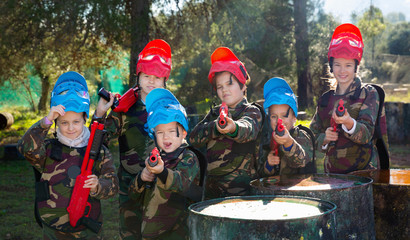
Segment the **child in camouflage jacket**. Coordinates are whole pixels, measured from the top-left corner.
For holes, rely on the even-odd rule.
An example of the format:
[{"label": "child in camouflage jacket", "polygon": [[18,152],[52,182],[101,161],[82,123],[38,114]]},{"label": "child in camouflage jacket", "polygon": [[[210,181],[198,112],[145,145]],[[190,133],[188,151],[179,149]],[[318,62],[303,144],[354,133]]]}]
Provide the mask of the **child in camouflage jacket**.
[{"label": "child in camouflage jacket", "polygon": [[[295,126],[298,110],[296,97],[287,82],[281,78],[271,78],[264,86],[264,108],[269,120],[265,122],[269,124],[269,128],[264,127],[263,137],[263,142],[261,158],[260,157],[258,172],[261,177],[267,176],[287,174],[308,173],[316,173],[316,167],[313,160],[314,152],[314,141],[309,133],[309,129],[299,126]],[[283,136],[279,136],[275,131],[279,119],[283,120],[284,132]],[[271,148],[276,146],[271,146],[272,136],[277,145],[277,151]]]},{"label": "child in camouflage jacket", "polygon": [[[87,85],[84,77],[76,72],[66,72],[59,77],[52,92],[51,101],[51,108],[49,114],[31,127],[18,142],[18,149],[41,175],[40,181],[36,183],[36,200],[38,216],[41,221],[44,239],[100,239],[101,228],[90,228],[81,220],[86,220],[94,226],[100,226],[102,222],[102,217],[100,199],[106,199],[118,194],[118,179],[115,173],[115,169],[111,155],[107,148],[102,147],[99,155],[99,159],[95,159],[92,173],[85,182],[84,188],[90,188],[90,195],[88,201],[91,205],[87,219],[81,219],[74,228],[69,224],[69,214],[67,210],[75,183],[76,177],[80,174],[80,170],[90,135],[89,129],[84,126],[89,113],[89,98]],[[45,139],[54,119],[57,127],[56,139]]]},{"label": "child in camouflage jacket", "polygon": [[220,47],[215,50],[211,57],[212,66],[209,73],[208,78],[211,84],[215,89],[220,100],[227,105],[229,112],[229,116],[225,118],[227,123],[225,127],[218,126],[218,115],[220,107],[211,110],[202,121],[198,123],[190,134],[190,143],[197,148],[206,147],[206,155],[208,162],[206,187],[205,192],[206,198],[210,198],[240,195],[247,195],[251,192],[249,182],[257,177],[256,169],[258,156],[259,140],[259,133],[261,129],[263,120],[261,110],[253,104],[248,103],[246,96],[246,83],[251,80],[243,64],[234,54],[231,50],[225,47]]},{"label": "child in camouflage jacket", "polygon": [[100,98],[97,108],[92,119],[101,122],[105,122],[106,129],[108,134],[108,138],[107,146],[112,141],[118,140],[119,146],[119,159],[120,165],[118,171],[118,175],[120,183],[119,200],[119,229],[121,239],[133,240],[141,238],[142,206],[137,202],[128,196],[129,183],[144,166],[144,159],[154,147],[154,141],[149,137],[145,127],[147,120],[147,113],[145,104],[146,98],[150,91],[156,88],[165,88],[168,79],[170,75],[172,63],[171,60],[171,48],[166,41],[160,39],[156,39],[149,42],[139,54],[136,69],[137,78],[136,82],[138,98],[136,102],[125,112],[118,112],[112,111],[105,117],[107,112],[113,104],[114,98],[113,93],[109,102],[102,98]]},{"label": "child in camouflage jacket", "polygon": [[[153,156],[146,160],[145,166],[131,182],[129,192],[131,197],[135,198],[142,207],[142,213],[141,234],[142,238],[157,239],[188,239],[188,230],[187,219],[188,215],[187,208],[193,202],[191,198],[199,183],[200,177],[200,168],[197,156],[189,149],[185,139],[187,134],[188,126],[185,110],[172,93],[165,89],[154,89],[147,96],[146,101],[147,111],[149,114],[147,121],[150,135],[155,141],[160,154]],[[151,166],[148,162],[152,162]]]},{"label": "child in camouflage jacket", "polygon": [[[317,109],[311,123],[310,127],[316,136],[318,149],[326,153],[324,161],[324,170],[328,173],[336,173],[345,174],[354,171],[366,169],[378,168],[379,164],[378,155],[373,137],[379,108],[379,95],[377,91],[373,86],[365,84],[358,78],[356,73],[362,57],[363,51],[363,43],[361,34],[359,29],[352,24],[342,24],[336,28],[333,34],[328,53],[330,72],[333,73],[336,83],[335,88],[322,95],[319,99]],[[335,110],[340,102],[343,103],[344,113],[340,116],[337,115]]]}]

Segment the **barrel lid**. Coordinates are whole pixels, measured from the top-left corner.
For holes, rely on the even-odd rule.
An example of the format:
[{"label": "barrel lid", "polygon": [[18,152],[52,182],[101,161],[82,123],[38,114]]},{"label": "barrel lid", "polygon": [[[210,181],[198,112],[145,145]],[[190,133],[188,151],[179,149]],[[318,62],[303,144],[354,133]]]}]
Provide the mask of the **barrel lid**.
[{"label": "barrel lid", "polygon": [[336,206],[334,203],[315,198],[298,196],[289,196],[283,195],[279,196],[269,195],[259,195],[257,196],[237,196],[213,199],[195,203],[189,206],[189,211],[193,214],[216,218],[248,220],[286,221],[290,219],[301,219],[319,216],[330,213],[336,210]]},{"label": "barrel lid", "polygon": [[373,169],[369,170],[365,170],[357,171],[350,173],[357,176],[368,177],[373,179],[373,184],[378,185],[410,185],[410,169]]},{"label": "barrel lid", "polygon": [[257,188],[266,188],[279,190],[296,191],[319,191],[326,190],[341,189],[355,187],[373,183],[372,182],[372,179],[365,177],[352,175],[338,174],[302,174],[298,175],[287,175],[275,176],[253,180],[250,185]]}]

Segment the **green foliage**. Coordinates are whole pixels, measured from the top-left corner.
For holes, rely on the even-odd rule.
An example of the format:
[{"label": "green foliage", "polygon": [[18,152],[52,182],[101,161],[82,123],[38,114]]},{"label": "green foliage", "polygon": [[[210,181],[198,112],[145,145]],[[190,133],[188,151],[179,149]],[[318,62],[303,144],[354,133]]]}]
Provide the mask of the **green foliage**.
[{"label": "green foliage", "polygon": [[384,20],[383,15],[380,9],[376,7],[372,6],[370,6],[370,8],[366,11],[365,12],[361,18],[359,18],[358,24],[357,24],[361,32],[364,37],[364,41],[368,40],[366,39],[371,39],[377,36],[381,33],[382,33],[386,26],[384,23]]},{"label": "green foliage", "polygon": [[390,54],[405,55],[410,55],[410,22],[406,22],[408,23],[402,23],[395,25],[394,30],[393,30],[388,38],[388,46],[389,52]]}]

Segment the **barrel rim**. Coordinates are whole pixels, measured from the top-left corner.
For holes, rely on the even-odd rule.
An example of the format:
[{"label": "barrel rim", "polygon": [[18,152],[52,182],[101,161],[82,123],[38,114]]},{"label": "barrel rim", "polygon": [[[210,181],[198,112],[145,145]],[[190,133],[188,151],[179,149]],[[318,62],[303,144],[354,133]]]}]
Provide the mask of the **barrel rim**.
[{"label": "barrel rim", "polygon": [[[188,211],[193,214],[211,218],[220,219],[238,220],[255,221],[282,221],[286,222],[293,221],[298,221],[302,219],[308,219],[315,218],[326,215],[330,214],[336,211],[337,205],[330,201],[312,197],[299,196],[285,195],[254,195],[250,196],[233,196],[221,198],[217,198],[206,200],[192,204],[188,207]],[[275,198],[284,199],[295,199],[306,200],[318,203],[317,207],[328,207],[328,209],[320,214],[319,215],[307,216],[299,218],[272,219],[248,219],[231,217],[227,217],[215,216],[201,213],[193,208],[201,206],[203,207],[201,211],[204,207],[212,205],[208,203],[220,203],[226,201],[239,199],[237,200],[250,200],[277,199]]]},{"label": "barrel rim", "polygon": [[[289,175],[289,177],[294,176],[326,176],[330,177],[332,176],[340,178],[345,178],[347,177],[352,178],[361,179],[362,184],[354,184],[350,186],[326,189],[327,190],[321,189],[316,190],[314,189],[289,189],[285,188],[291,186],[283,186],[283,188],[278,188],[281,186],[277,186],[277,190],[283,191],[284,190],[291,192],[324,191],[333,190],[341,190],[346,189],[357,188],[362,187],[368,185],[372,185],[373,181],[373,179],[368,177],[359,176],[346,174],[326,173],[315,173],[311,174],[299,174]],[[281,176],[268,176],[270,177],[266,177],[255,179],[250,182],[250,186],[257,189],[266,189],[271,187],[265,187],[260,184],[257,185],[253,183],[263,181],[261,180],[266,179],[279,177]],[[273,185],[271,186],[275,186],[277,185]]]}]

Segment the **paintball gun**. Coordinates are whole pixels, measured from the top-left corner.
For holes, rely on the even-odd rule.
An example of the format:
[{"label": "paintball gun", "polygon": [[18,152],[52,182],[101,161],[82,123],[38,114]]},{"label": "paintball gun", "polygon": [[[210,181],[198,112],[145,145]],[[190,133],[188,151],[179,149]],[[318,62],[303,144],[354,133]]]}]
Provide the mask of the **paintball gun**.
[{"label": "paintball gun", "polygon": [[[341,98],[336,109],[336,115],[339,117],[343,116],[345,113],[344,101]],[[338,125],[332,117],[331,122],[331,127],[332,127],[334,132],[337,132],[338,130]],[[337,143],[334,141],[333,141],[329,143],[329,146],[333,146]]]},{"label": "paintball gun", "polygon": [[279,118],[276,126],[275,131],[276,135],[281,136],[283,136],[285,133],[285,128],[282,122],[282,119]]},{"label": "paintball gun", "polygon": [[88,201],[88,197],[91,189],[83,187],[88,176],[92,174],[92,170],[95,160],[98,159],[104,136],[104,125],[99,123],[95,121],[91,126],[91,132],[85,154],[81,168],[81,173],[76,178],[75,184],[68,208],[67,209],[69,215],[70,225],[74,227],[76,226],[78,222],[83,216],[88,217],[90,209],[86,215],[85,210],[87,205],[91,209],[91,205]]},{"label": "paintball gun", "polygon": [[[113,105],[110,107],[112,108],[114,112],[127,112],[132,105],[138,100],[138,87],[134,87],[136,88],[131,88],[125,93],[121,96],[120,94],[115,94]],[[110,94],[103,88],[101,88],[98,93],[99,96],[103,98],[107,101],[110,101]]]},{"label": "paintball gun", "polygon": [[[148,165],[152,167],[155,167],[158,163],[158,156],[160,155],[159,151],[156,146],[152,151],[151,150],[150,156],[148,160]],[[147,182],[145,186],[147,188],[152,188],[152,186],[153,182]]]},{"label": "paintball gun", "polygon": [[[279,146],[280,146],[274,139],[274,133],[272,132],[271,140],[270,144],[270,148],[273,152],[274,155],[277,156],[279,155]],[[278,121],[275,130],[275,134],[279,136],[283,136],[285,133],[285,128],[283,124],[282,123],[282,119],[278,119]],[[279,164],[274,166],[275,170],[276,171],[274,172],[279,171],[280,166]]]},{"label": "paintball gun", "polygon": [[222,102],[219,112],[219,118],[218,123],[219,127],[223,129],[224,128],[227,126],[227,122],[226,118],[228,115],[228,107],[226,103],[224,102]]},{"label": "paintball gun", "polygon": [[158,163],[159,150],[156,147],[151,151],[150,156],[148,162],[148,163],[151,167],[155,167]]}]

